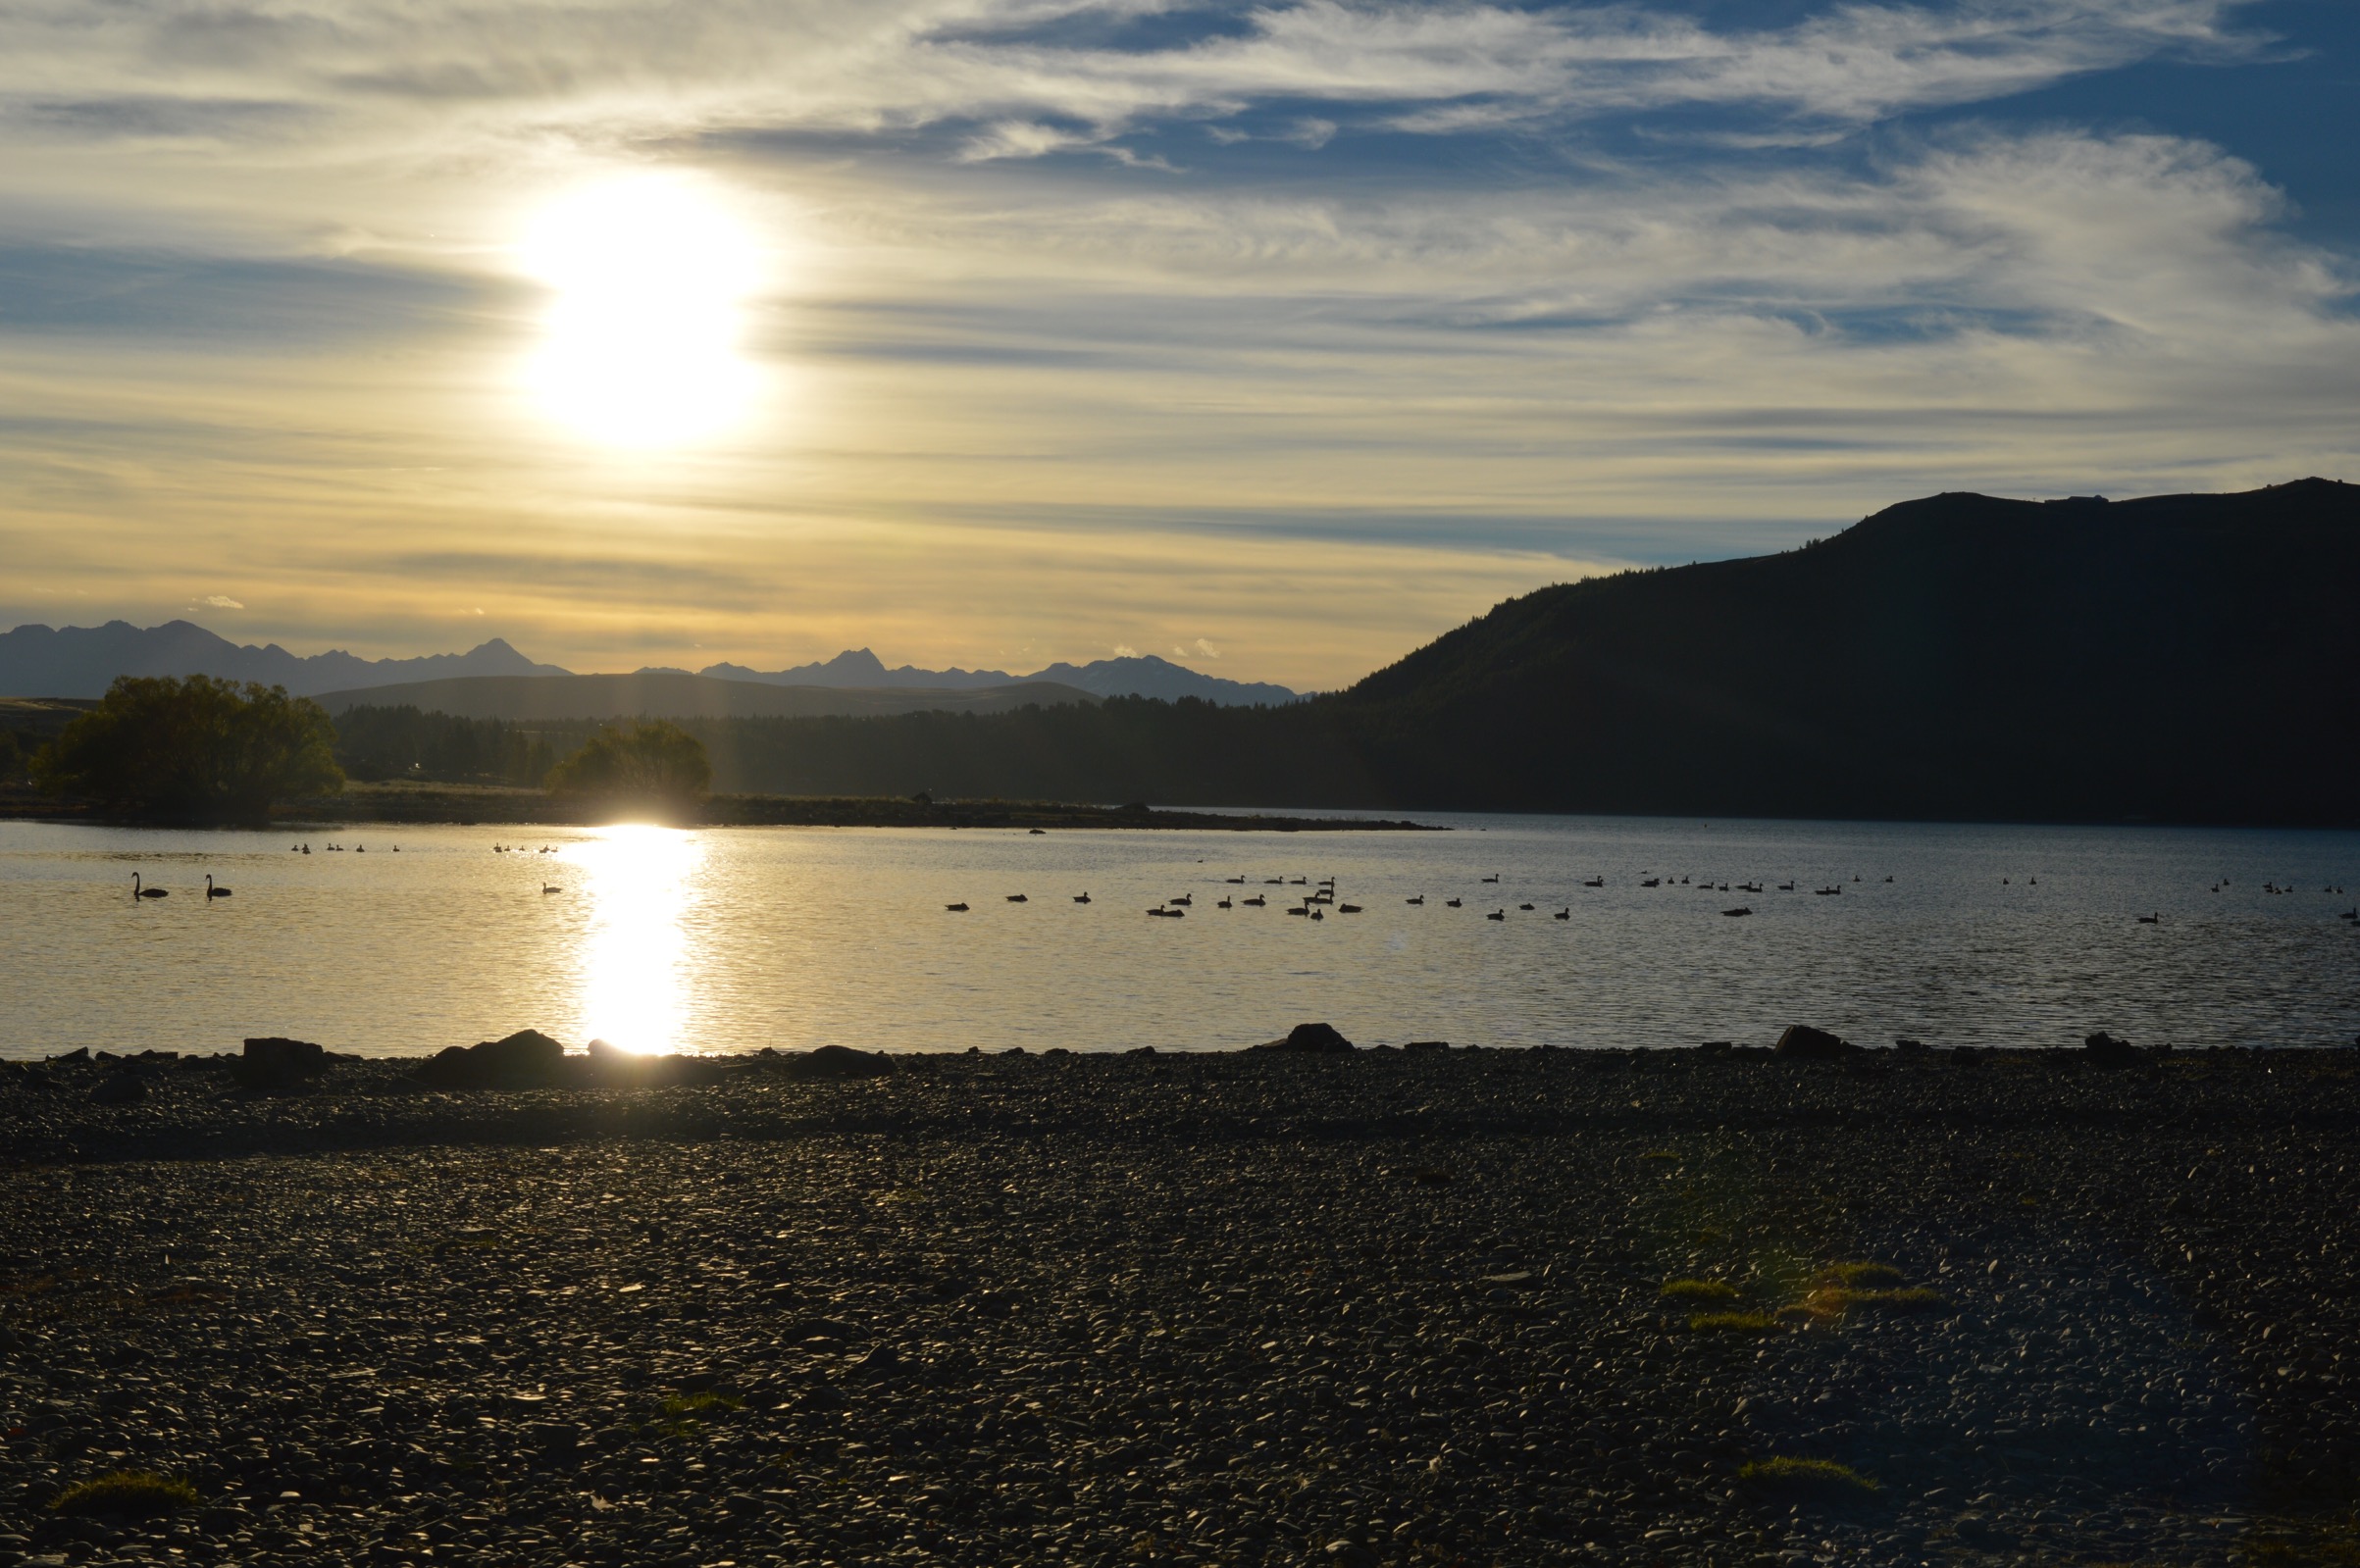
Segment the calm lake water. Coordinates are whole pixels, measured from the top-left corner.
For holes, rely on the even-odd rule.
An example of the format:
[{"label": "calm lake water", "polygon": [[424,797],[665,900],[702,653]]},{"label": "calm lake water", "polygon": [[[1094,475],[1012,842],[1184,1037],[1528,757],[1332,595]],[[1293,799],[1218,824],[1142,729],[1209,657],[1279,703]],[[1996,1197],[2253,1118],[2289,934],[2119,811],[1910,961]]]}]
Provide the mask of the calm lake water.
[{"label": "calm lake water", "polygon": [[[1235,1047],[1324,1018],[1358,1040],[1588,1046],[1770,1040],[1789,1022],[1809,1022],[1864,1041],[2057,1045],[2096,1029],[2182,1045],[2350,1042],[2360,1031],[2360,928],[2339,918],[2360,886],[2360,834],[1439,816],[1453,833],[1339,835],[973,831],[385,828],[257,834],[0,824],[0,1056],[34,1056],[73,1048],[231,1050],[248,1035],[288,1035],[366,1054],[417,1052],[537,1027],[575,1044],[596,1036],[637,1048],[731,1051],[837,1043],[886,1049]],[[1284,912],[1307,888],[1264,885],[1268,877],[1326,879],[1365,912],[1312,921]],[[1185,919],[1148,919],[1147,908],[1184,894],[1195,900]],[[133,872],[172,896],[133,902]],[[207,904],[207,872],[235,894]],[[1267,907],[1215,907],[1254,894]]]}]

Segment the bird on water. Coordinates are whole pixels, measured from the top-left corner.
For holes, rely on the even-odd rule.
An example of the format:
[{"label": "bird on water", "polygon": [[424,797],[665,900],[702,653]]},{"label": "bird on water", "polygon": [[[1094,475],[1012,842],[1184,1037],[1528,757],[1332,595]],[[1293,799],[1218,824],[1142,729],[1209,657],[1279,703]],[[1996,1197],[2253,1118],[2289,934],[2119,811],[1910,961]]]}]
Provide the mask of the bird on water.
[{"label": "bird on water", "polygon": [[144,887],[141,884],[140,874],[135,871],[133,877],[133,895],[135,900],[142,898],[157,899],[169,896],[169,889],[158,887]]},{"label": "bird on water", "polygon": [[211,874],[207,874],[205,895],[208,900],[231,896],[232,889],[227,886],[217,886]]}]

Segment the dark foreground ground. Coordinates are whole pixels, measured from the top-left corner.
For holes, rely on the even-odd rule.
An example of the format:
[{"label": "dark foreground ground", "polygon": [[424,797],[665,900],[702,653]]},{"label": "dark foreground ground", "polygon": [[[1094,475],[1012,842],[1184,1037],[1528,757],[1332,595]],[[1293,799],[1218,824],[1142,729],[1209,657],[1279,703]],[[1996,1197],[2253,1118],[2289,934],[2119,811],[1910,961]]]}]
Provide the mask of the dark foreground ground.
[{"label": "dark foreground ground", "polygon": [[[2185,1056],[2115,1070],[2035,1055],[1808,1065],[1702,1056],[1450,1051],[1301,1057],[932,1057],[868,1080],[805,1083],[759,1067],[704,1088],[419,1093],[392,1064],[339,1064],[313,1095],[239,1099],[216,1067],[161,1065],[142,1104],[89,1104],[105,1066],[0,1070],[0,1561],[366,1564],[1171,1563],[2353,1563],[2360,1053]],[[66,1484],[123,1467],[187,1478],[201,1505],[146,1525],[62,1517],[47,1506]],[[1753,1329],[1700,1329],[1661,1286],[1683,1277],[1729,1282]],[[1837,1262],[1881,1262],[1939,1302],[1844,1297],[1822,1282]],[[1835,1460],[1874,1488],[1778,1483],[1744,1468],[1780,1457]]]}]

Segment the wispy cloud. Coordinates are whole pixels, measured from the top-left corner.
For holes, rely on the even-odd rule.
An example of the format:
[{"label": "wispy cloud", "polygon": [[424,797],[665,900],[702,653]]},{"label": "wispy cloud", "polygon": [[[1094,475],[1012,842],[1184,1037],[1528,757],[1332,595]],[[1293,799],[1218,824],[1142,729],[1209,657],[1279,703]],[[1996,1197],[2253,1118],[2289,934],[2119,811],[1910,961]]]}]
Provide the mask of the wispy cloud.
[{"label": "wispy cloud", "polygon": [[241,602],[227,595],[219,594],[212,594],[204,597],[200,602],[204,605],[212,608],[226,610],[242,610],[247,607]]}]

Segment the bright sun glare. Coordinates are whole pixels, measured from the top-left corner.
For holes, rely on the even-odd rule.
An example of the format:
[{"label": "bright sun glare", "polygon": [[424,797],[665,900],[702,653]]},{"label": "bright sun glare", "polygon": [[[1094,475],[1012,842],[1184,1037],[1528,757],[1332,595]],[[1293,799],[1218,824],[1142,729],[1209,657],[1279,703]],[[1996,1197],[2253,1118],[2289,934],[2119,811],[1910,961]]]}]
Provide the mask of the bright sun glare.
[{"label": "bright sun glare", "polygon": [[744,308],[760,283],[760,253],[750,233],[710,186],[683,175],[647,174],[615,178],[578,189],[543,209],[530,225],[522,253],[527,272],[553,291],[542,343],[530,368],[534,392],[545,412],[601,443],[640,447],[677,444],[719,433],[749,412],[757,376],[742,352]]},{"label": "bright sun glare", "polygon": [[582,1006],[587,1034],[633,1051],[659,1052],[681,1048],[688,1005],[687,975],[692,959],[688,923],[699,899],[698,877],[703,851],[694,835],[650,825],[606,827],[567,851],[584,879],[592,921],[584,957]]}]

